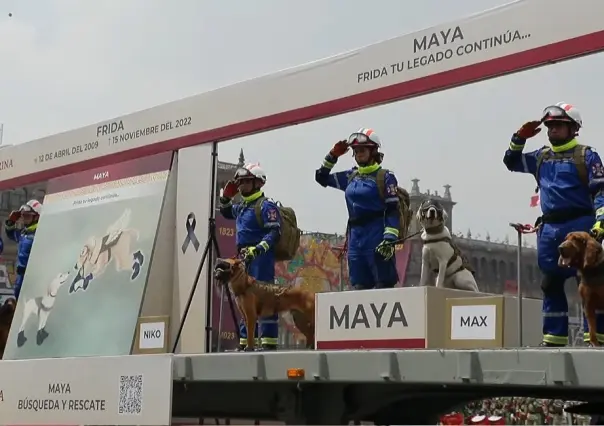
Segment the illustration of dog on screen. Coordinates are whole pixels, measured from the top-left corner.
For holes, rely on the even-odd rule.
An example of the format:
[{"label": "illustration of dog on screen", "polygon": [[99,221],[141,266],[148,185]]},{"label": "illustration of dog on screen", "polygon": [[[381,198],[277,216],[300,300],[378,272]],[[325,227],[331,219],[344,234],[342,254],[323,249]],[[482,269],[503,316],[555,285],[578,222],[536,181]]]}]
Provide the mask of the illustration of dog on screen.
[{"label": "illustration of dog on screen", "polygon": [[70,294],[79,290],[86,291],[93,280],[101,277],[108,265],[113,261],[116,272],[131,271],[130,281],[134,281],[139,275],[145,260],[145,256],[140,249],[133,251],[130,247],[139,240],[139,231],[128,227],[131,219],[131,210],[126,208],[120,218],[110,226],[102,237],[91,236],[83,246],[73,270],[77,271],[69,289]]}]

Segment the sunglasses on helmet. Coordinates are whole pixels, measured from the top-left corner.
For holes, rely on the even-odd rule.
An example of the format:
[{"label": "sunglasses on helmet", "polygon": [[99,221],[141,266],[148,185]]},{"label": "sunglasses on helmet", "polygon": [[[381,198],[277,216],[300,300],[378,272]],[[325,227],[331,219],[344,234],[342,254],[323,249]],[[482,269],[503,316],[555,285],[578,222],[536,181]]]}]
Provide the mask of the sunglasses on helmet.
[{"label": "sunglasses on helmet", "polygon": [[373,141],[366,135],[362,133],[353,133],[348,139],[348,143],[349,145],[356,144],[360,144],[373,143]]},{"label": "sunglasses on helmet", "polygon": [[570,118],[567,113],[563,108],[556,106],[549,106],[543,110],[542,118],[541,121],[543,121],[547,119],[548,118],[561,119],[565,119],[570,120]]},{"label": "sunglasses on helmet", "polygon": [[236,170],[234,177],[236,179],[249,178],[253,178],[254,176],[249,170],[242,168]]}]

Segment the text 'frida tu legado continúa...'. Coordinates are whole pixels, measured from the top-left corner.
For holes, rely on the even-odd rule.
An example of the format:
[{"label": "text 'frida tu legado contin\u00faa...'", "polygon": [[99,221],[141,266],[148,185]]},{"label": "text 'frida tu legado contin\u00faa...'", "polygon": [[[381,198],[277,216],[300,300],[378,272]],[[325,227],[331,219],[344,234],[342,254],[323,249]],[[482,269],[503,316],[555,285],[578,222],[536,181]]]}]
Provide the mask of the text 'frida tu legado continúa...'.
[{"label": "text 'frida tu legado contin\u00faa...'", "polygon": [[[509,30],[501,34],[492,36],[477,41],[467,42],[460,26],[436,32],[413,40],[413,53],[418,55],[411,59],[405,59],[397,62],[361,72],[357,74],[357,83],[362,83],[402,72],[406,70],[412,70],[438,63],[457,57],[467,56],[479,52],[484,51],[517,42],[530,37],[530,34],[521,35],[518,30]],[[447,46],[458,43],[462,43],[454,47]]]},{"label": "text 'frida tu legado contin\u00faa...'", "polygon": [[71,394],[70,383],[52,383],[48,385],[49,398],[29,398],[19,399],[17,403],[17,409],[27,411],[92,411],[106,411],[106,400],[102,399],[93,399],[71,398],[67,397],[59,398],[52,396],[57,395],[67,396]]}]

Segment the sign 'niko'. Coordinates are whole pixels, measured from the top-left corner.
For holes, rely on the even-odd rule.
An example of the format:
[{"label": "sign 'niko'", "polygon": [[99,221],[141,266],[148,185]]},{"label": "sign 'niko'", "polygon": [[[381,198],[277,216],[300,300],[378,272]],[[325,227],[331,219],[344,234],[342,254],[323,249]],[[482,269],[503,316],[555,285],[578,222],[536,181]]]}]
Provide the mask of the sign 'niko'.
[{"label": "sign 'niko'", "polygon": [[153,330],[145,330],[143,334],[144,338],[147,339],[157,339],[161,338],[161,332],[159,329],[155,329]]}]

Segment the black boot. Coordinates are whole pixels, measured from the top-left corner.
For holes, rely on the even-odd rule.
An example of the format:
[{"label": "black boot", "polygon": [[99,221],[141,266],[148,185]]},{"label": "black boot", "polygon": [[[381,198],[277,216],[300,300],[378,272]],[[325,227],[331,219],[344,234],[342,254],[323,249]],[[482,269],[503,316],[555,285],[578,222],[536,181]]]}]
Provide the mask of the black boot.
[{"label": "black boot", "polygon": [[25,336],[24,331],[20,331],[18,334],[17,339],[17,346],[20,347],[21,347],[26,343],[27,339]]},{"label": "black boot", "polygon": [[36,338],[36,341],[37,345],[41,345],[44,341],[49,335],[43,327],[42,329],[38,330]]},{"label": "black boot", "polygon": [[84,278],[82,286],[82,290],[85,291],[86,291],[89,285],[93,278],[93,276],[91,272],[90,274],[88,274],[86,278]]}]

